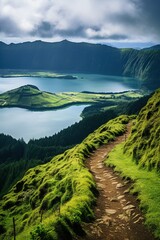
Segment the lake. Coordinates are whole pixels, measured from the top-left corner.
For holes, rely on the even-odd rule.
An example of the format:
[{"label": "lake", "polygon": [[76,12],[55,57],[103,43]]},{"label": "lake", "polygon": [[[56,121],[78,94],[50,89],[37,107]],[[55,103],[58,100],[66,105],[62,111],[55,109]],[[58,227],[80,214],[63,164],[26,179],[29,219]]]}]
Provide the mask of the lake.
[{"label": "lake", "polygon": [[124,77],[110,76],[103,75],[89,74],[72,74],[78,78],[76,79],[61,79],[55,78],[33,77],[24,77],[4,78],[0,78],[0,93],[28,84],[31,84],[37,86],[40,90],[52,92],[79,92],[83,91],[104,92],[120,92],[133,89],[137,89],[138,87],[137,79]]},{"label": "lake", "polygon": [[17,139],[23,138],[27,143],[30,139],[33,139],[52,135],[80,120],[81,119],[80,115],[82,111],[86,105],[82,105],[80,106],[70,106],[70,107],[54,111],[48,111],[36,112],[18,108],[8,108],[0,109],[0,117],[1,121],[0,128],[0,132],[9,135]]},{"label": "lake", "polygon": [[[17,139],[22,138],[26,141],[33,138],[38,138],[52,135],[80,120],[81,119],[80,115],[82,111],[85,107],[85,105],[77,106],[72,106],[67,108],[54,111],[50,111],[36,112],[23,109],[15,108],[10,108],[0,109],[0,120],[1,118],[0,131],[1,133],[8,134],[12,136]],[[88,74],[74,74],[78,78],[73,80],[65,79],[57,79],[33,77],[26,77],[4,78],[0,78],[0,93],[28,84],[36,85],[40,90],[52,92],[78,92],[82,91],[105,92],[119,92],[138,88],[138,84],[135,79],[109,76]]]}]

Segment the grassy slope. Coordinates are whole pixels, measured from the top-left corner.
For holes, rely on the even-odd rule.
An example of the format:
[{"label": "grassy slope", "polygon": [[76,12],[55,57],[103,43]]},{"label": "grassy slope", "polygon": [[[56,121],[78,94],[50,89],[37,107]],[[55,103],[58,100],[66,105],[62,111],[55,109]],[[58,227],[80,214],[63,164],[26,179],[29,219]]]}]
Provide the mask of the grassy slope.
[{"label": "grassy slope", "polygon": [[[80,223],[83,221],[87,221],[93,218],[92,206],[95,200],[95,185],[91,173],[84,167],[84,161],[89,154],[100,145],[109,141],[115,138],[115,136],[122,134],[125,130],[125,125],[130,119],[126,116],[121,116],[103,125],[90,135],[79,145],[54,158],[47,164],[38,166],[28,171],[22,180],[19,181],[11,190],[8,194],[4,196],[0,203],[0,233],[6,232],[0,236],[1,240],[5,235],[5,239],[9,239],[13,235],[12,226],[12,219],[14,216],[16,220],[17,240],[31,239],[29,236],[32,231],[32,239],[37,239],[44,234],[46,238],[42,239],[65,239],[63,238],[70,239],[73,234],[81,232]],[[41,219],[42,215],[42,223],[40,223]]]},{"label": "grassy slope", "polygon": [[159,69],[160,57],[160,50],[151,50],[153,49],[144,50],[126,49],[122,49],[121,51],[122,55],[123,69],[123,74],[126,76],[130,76],[135,77],[140,79],[142,85],[149,88],[150,89],[155,89],[160,86],[160,73]]},{"label": "grassy slope", "polygon": [[116,167],[116,170],[121,172],[123,176],[131,178],[134,182],[134,186],[132,192],[138,193],[138,198],[140,201],[140,206],[144,211],[146,215],[146,222],[150,228],[154,231],[156,236],[160,239],[160,211],[159,207],[160,199],[160,189],[159,184],[160,180],[160,176],[159,172],[160,168],[160,108],[160,88],[155,93],[149,100],[145,107],[141,111],[138,116],[133,125],[131,134],[125,145],[120,145],[115,148],[110,154],[105,163]]},{"label": "grassy slope", "polygon": [[138,92],[134,92],[115,93],[114,96],[114,100],[113,98],[113,94],[83,93],[69,92],[71,93],[56,93],[58,94],[45,92],[40,91],[37,87],[31,85],[27,85],[7,92],[2,94],[0,94],[0,107],[15,107],[13,106],[27,108],[35,110],[55,109],[58,108],[73,104],[82,103],[88,103],[103,102],[109,100],[115,101],[116,98],[126,97],[132,99],[134,99],[142,96],[142,94]]},{"label": "grassy slope", "polygon": [[133,187],[131,190],[132,193],[137,195],[138,194],[137,198],[140,202],[140,206],[144,213],[146,218],[146,223],[150,229],[154,232],[156,237],[160,238],[160,210],[159,206],[160,200],[160,184],[159,186],[160,179],[160,175],[155,170],[151,171],[147,171],[146,169],[140,167],[132,161],[132,157],[125,153],[124,152],[124,144],[119,144],[109,155],[109,156],[106,161],[106,164],[111,166],[115,166],[115,171],[116,171],[120,172],[123,177],[129,178],[134,182]]},{"label": "grassy slope", "polygon": [[132,129],[132,133],[130,137],[125,146],[125,151],[130,153],[135,161],[142,166],[144,166],[148,168],[149,169],[154,168],[159,171],[160,167],[160,89],[158,89],[155,93],[149,100],[145,107],[141,110],[135,122],[135,124]]}]

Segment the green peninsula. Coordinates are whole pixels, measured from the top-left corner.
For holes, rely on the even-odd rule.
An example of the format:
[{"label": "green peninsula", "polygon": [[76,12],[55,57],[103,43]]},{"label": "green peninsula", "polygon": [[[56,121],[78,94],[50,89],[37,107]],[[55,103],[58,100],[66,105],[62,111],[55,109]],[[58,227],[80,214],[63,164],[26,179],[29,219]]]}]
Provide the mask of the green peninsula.
[{"label": "green peninsula", "polygon": [[0,94],[0,107],[17,107],[24,108],[36,111],[62,108],[71,105],[91,103],[103,103],[108,101],[126,101],[141,97],[143,96],[143,93],[137,91],[133,91],[118,93],[105,93],[77,92],[71,92],[55,93],[51,93],[43,91],[40,91],[36,86],[30,85],[26,85],[21,87],[8,91],[4,93]]}]

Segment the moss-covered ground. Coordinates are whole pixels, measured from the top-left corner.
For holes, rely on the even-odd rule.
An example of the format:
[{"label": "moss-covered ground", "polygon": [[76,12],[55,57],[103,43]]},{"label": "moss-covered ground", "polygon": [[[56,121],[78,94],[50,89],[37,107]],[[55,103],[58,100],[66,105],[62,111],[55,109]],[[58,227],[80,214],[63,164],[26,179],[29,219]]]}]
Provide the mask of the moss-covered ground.
[{"label": "moss-covered ground", "polygon": [[148,168],[148,170],[154,169],[158,171],[160,170],[160,89],[157,89],[157,90],[154,94],[148,101],[145,107],[142,108],[135,121],[132,129],[132,133],[130,137],[126,143],[125,146],[124,151],[129,152],[135,162],[141,166]]}]

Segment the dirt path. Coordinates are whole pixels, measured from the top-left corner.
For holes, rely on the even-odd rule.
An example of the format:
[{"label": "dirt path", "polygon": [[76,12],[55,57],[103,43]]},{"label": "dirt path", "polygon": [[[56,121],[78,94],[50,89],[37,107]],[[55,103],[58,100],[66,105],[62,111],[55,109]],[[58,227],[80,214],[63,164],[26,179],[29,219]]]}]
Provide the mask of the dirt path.
[{"label": "dirt path", "polygon": [[83,226],[87,235],[81,239],[85,240],[153,240],[154,238],[150,232],[145,228],[144,224],[144,220],[143,216],[138,207],[138,203],[135,197],[129,194],[129,188],[132,184],[127,181],[125,181],[109,167],[104,166],[103,161],[106,157],[109,152],[115,147],[115,145],[125,140],[130,130],[130,126],[128,125],[126,134],[122,135],[124,136],[117,137],[115,141],[108,144],[102,146],[91,155],[87,162],[87,165],[91,172],[92,172],[98,187],[99,192],[99,196],[97,200],[97,205],[95,208],[95,219],[94,223],[86,224]]}]

